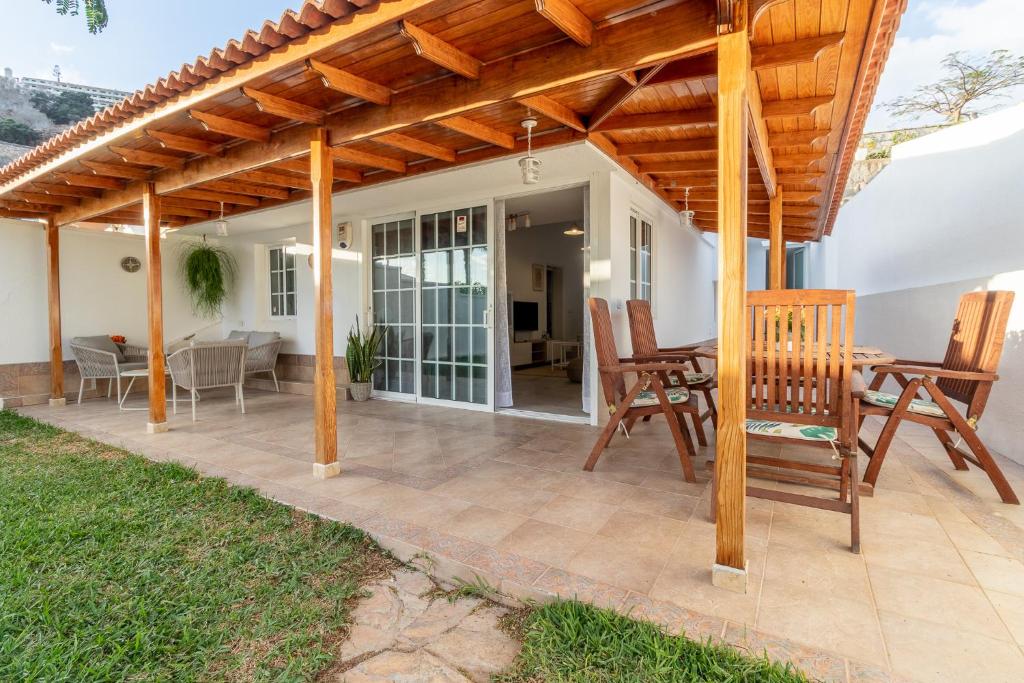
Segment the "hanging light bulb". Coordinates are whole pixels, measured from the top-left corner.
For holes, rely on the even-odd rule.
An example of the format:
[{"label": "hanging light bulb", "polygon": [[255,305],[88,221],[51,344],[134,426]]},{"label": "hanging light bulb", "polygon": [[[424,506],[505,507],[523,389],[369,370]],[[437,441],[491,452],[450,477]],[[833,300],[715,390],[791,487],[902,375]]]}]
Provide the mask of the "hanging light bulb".
[{"label": "hanging light bulb", "polygon": [[576,237],[577,236],[581,236],[585,233],[579,226],[574,223],[571,227],[563,231],[563,235]]},{"label": "hanging light bulb", "polygon": [[216,234],[221,237],[227,237],[229,233],[228,228],[228,223],[224,217],[224,203],[220,201],[220,219],[215,223],[216,229]]},{"label": "hanging light bulb", "polygon": [[682,218],[684,227],[691,228],[695,228],[693,221],[694,219],[695,212],[688,207],[688,199],[690,191],[690,187],[686,187],[684,197],[684,209],[680,214]]},{"label": "hanging light bulb", "polygon": [[527,156],[520,159],[519,163],[524,184],[535,184],[539,182],[541,161],[532,155],[532,130],[536,127],[538,122],[536,118],[529,114],[528,109],[528,118],[521,121],[521,126],[527,131],[528,151]]}]

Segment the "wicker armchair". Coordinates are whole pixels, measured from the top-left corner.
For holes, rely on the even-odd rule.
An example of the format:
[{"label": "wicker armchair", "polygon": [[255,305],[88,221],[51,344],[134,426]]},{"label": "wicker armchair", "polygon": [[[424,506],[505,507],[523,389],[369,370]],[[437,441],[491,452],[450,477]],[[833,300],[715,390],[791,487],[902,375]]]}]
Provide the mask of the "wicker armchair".
[{"label": "wicker armchair", "polygon": [[81,403],[86,380],[107,379],[108,383],[107,394],[109,398],[113,386],[117,386],[117,397],[119,405],[121,401],[121,373],[127,370],[141,369],[147,366],[148,349],[130,344],[117,344],[105,335],[87,337],[76,337],[71,340],[70,347],[77,363],[81,380],[77,403]]},{"label": "wicker armchair", "polygon": [[246,362],[247,346],[245,340],[231,340],[222,342],[204,343],[197,343],[168,355],[167,364],[172,380],[172,410],[176,415],[176,402],[177,386],[190,391],[193,423],[196,419],[196,403],[199,390],[231,386],[235,388],[236,403],[240,406],[241,413],[245,414],[243,386]]},{"label": "wicker armchair", "polygon": [[275,390],[279,392],[279,384],[276,375],[276,364],[283,342],[278,332],[269,332],[234,330],[228,335],[228,340],[245,340],[248,345],[246,354],[245,375],[270,373],[274,382]]}]

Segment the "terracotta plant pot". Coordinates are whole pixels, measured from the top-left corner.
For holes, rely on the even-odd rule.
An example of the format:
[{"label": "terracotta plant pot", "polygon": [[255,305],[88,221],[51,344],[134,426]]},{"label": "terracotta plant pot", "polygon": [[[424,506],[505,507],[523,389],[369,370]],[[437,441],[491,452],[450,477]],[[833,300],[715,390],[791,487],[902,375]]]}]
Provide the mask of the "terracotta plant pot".
[{"label": "terracotta plant pot", "polygon": [[372,387],[371,383],[352,383],[348,385],[349,392],[353,400],[358,401],[365,401],[370,398]]}]

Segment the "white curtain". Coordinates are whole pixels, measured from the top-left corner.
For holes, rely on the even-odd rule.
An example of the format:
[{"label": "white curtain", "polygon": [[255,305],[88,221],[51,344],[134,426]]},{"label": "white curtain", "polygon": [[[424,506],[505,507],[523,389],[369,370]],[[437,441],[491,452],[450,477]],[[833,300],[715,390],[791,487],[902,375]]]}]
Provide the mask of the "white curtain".
[{"label": "white curtain", "polygon": [[494,331],[495,337],[495,406],[500,408],[513,406],[510,349],[508,300],[506,270],[506,253],[505,236],[507,223],[504,200],[496,200],[494,207],[495,216],[494,245],[495,287],[494,295],[495,321]]},{"label": "white curtain", "polygon": [[583,198],[584,258],[585,287],[584,288],[582,345],[581,350],[583,361],[582,388],[582,409],[584,413],[590,414],[591,398],[591,364],[590,349],[592,334],[589,306],[590,286],[590,211],[589,199],[590,189],[589,184],[584,187]]}]

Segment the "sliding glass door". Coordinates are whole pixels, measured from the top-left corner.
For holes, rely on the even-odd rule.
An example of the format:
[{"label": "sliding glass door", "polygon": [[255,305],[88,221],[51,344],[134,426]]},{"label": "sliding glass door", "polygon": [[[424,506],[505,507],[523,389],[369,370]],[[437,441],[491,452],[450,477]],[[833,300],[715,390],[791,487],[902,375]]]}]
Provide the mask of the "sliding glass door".
[{"label": "sliding glass door", "polygon": [[374,374],[374,387],[376,391],[399,395],[416,395],[416,333],[417,257],[413,216],[404,219],[384,220],[371,225],[372,296],[373,324],[387,330],[380,352],[381,365]]}]

